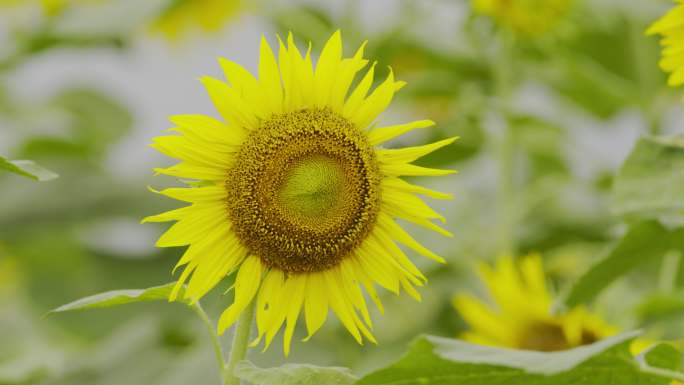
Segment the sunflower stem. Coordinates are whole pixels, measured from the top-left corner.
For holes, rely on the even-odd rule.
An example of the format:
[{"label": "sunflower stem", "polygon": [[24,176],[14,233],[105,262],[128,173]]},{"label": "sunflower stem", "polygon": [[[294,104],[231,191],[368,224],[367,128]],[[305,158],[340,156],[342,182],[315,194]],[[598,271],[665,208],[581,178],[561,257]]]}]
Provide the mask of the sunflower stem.
[{"label": "sunflower stem", "polygon": [[497,223],[498,253],[505,255],[513,255],[516,247],[513,233],[515,204],[514,178],[515,166],[515,139],[511,119],[511,88],[513,80],[510,67],[513,63],[512,44],[513,46],[512,36],[502,30],[499,41],[500,45],[499,54],[494,56],[493,69],[498,99],[498,107],[504,122],[503,132],[501,136],[498,149],[499,153],[499,182],[496,199],[496,205],[498,216]]},{"label": "sunflower stem", "polygon": [[251,329],[255,311],[256,301],[253,300],[241,314],[235,327],[231,351],[230,352],[229,360],[224,370],[224,385],[240,385],[240,379],[235,376],[234,372],[238,362],[242,360],[246,357]]},{"label": "sunflower stem", "polygon": [[195,313],[197,314],[204,324],[210,336],[212,345],[223,382],[225,382],[226,378],[225,360],[219,337],[216,328],[207,314],[201,306],[198,301],[190,306]]}]

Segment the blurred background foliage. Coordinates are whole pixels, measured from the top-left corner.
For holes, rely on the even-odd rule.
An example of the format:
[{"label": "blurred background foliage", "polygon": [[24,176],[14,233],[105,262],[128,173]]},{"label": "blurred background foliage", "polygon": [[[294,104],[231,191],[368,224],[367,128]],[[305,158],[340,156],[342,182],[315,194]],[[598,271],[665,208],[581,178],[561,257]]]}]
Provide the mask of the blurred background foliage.
[{"label": "blurred background foliage", "polygon": [[[71,300],[105,290],[148,287],[172,281],[170,272],[181,250],[155,250],[152,244],[162,228],[138,224],[141,217],[173,207],[147,191],[146,185],[172,185],[173,178],[152,177],[151,168],[167,162],[144,145],[167,125],[165,115],[211,111],[198,83],[189,83],[206,71],[216,71],[214,56],[221,55],[254,65],[257,36],[292,33],[319,48],[332,31],[342,28],[349,51],[368,38],[367,57],[380,62],[378,80],[389,65],[408,85],[385,118],[388,123],[404,117],[430,118],[438,122],[437,129],[400,139],[405,144],[458,135],[460,141],[422,160],[426,165],[458,168],[461,174],[434,188],[454,192],[457,199],[443,207],[456,238],[446,241],[417,229],[419,239],[448,258],[448,266],[419,261],[430,280],[420,303],[386,294],[386,315],[374,317],[379,346],[357,346],[338,323],[330,322],[309,343],[296,345],[288,361],[351,367],[360,374],[396,359],[417,333],[457,336],[466,327],[450,303],[454,292],[482,290],[471,269],[477,262],[492,260],[505,248],[512,254],[541,253],[557,293],[562,293],[625,234],[628,227],[647,219],[661,219],[671,228],[681,225],[681,165],[657,164],[657,140],[637,138],[684,133],[681,92],[666,88],[665,76],[657,67],[659,51],[656,38],[645,37],[642,31],[668,7],[669,1],[578,1],[553,30],[535,37],[504,39],[491,19],[473,14],[466,0],[301,1],[235,2],[219,21],[210,9],[192,8],[192,0],[119,1],[104,0],[22,1],[0,0],[0,155],[8,159],[31,159],[61,176],[43,184],[7,172],[0,175],[0,384],[154,384],[217,383],[218,375],[202,325],[181,304],[136,304],[125,308],[42,317],[48,310]],[[677,252],[645,258],[642,267],[608,286],[591,306],[620,328],[646,328],[653,338],[681,339],[684,303],[679,296],[684,280]],[[251,359],[262,367],[279,364],[283,357],[277,345],[264,354],[253,352]],[[214,317],[227,303],[217,288],[203,305]],[[659,240],[649,237],[627,250],[632,258],[642,258]],[[679,182],[680,194],[654,204],[648,197]]]}]

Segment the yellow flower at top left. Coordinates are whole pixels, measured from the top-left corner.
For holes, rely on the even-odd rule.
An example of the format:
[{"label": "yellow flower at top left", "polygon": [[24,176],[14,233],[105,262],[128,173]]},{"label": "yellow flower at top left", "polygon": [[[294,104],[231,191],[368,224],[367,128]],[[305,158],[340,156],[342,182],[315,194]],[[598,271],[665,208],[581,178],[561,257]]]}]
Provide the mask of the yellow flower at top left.
[{"label": "yellow flower at top left", "polygon": [[662,58],[659,64],[664,71],[670,73],[668,84],[673,87],[684,85],[684,1],[678,0],[678,5],[657,21],[648,29],[647,34],[651,35],[658,34],[662,36],[661,44],[663,47]]},{"label": "yellow flower at top left", "polygon": [[153,33],[157,33],[162,35],[170,41],[177,41],[192,31],[195,30],[206,33],[217,33],[244,8],[244,4],[242,0],[171,0],[166,8],[164,8],[151,25],[151,29]]}]

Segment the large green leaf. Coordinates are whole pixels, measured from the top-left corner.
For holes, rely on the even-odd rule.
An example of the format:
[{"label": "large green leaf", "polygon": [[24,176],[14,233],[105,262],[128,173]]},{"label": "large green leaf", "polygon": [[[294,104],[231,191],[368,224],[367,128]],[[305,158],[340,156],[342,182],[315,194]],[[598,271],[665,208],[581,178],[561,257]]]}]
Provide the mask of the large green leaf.
[{"label": "large green leaf", "polygon": [[58,177],[58,175],[50,170],[46,169],[32,161],[28,160],[16,160],[12,161],[0,156],[0,170],[4,170],[39,181],[46,181],[54,179]]},{"label": "large green leaf", "polygon": [[670,215],[674,213],[684,214],[684,135],[670,138],[655,138],[649,137],[640,139],[615,179],[612,196],[613,202],[613,208],[618,214],[652,218],[665,214]]},{"label": "large green leaf", "polygon": [[176,283],[169,283],[164,285],[144,289],[124,290],[117,290],[106,292],[83,298],[61,306],[48,313],[54,313],[78,310],[112,307],[131,303],[151,301],[168,300],[170,294],[175,284]]},{"label": "large green leaf", "polygon": [[633,225],[620,241],[608,252],[606,256],[588,270],[572,287],[565,299],[565,305],[572,307],[591,300],[614,281],[643,263],[663,256],[670,248],[672,234],[656,221],[649,221]]},{"label": "large green leaf", "polygon": [[250,361],[241,361],[237,366],[235,372],[238,377],[255,385],[352,385],[357,379],[348,368],[332,367],[321,367],[303,364],[287,364],[279,367],[264,369],[254,366]]},{"label": "large green leaf", "polygon": [[[601,341],[594,344],[565,351],[548,353],[516,350],[479,346],[456,340],[430,336],[420,337],[412,346],[407,355],[391,366],[363,377],[357,385],[493,385],[497,384],[518,385],[666,385],[675,377],[684,377],[677,371],[680,357],[676,349],[658,348],[653,357],[649,354],[642,360],[634,359],[629,352],[629,343],[639,334],[632,332]],[[659,365],[655,369],[648,365]]]}]

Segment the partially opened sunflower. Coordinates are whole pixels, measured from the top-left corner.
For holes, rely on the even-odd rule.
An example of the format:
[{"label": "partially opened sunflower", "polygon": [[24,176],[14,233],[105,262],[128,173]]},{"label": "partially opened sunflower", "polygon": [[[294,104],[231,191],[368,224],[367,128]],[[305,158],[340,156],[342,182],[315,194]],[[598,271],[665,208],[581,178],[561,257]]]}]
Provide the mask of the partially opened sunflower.
[{"label": "partially opened sunflower", "polygon": [[486,264],[480,264],[478,272],[492,299],[491,304],[467,293],[458,294],[454,299],[454,306],[471,328],[460,337],[471,342],[486,345],[538,351],[555,351],[568,349],[592,343],[615,334],[618,330],[604,322],[599,316],[591,313],[582,305],[560,314],[552,312],[553,298],[547,286],[540,255],[530,255],[516,262],[510,257],[501,257],[493,268]]},{"label": "partially opened sunflower", "polygon": [[[258,79],[238,64],[223,58],[219,60],[228,82],[209,77],[201,79],[223,120],[201,115],[180,115],[171,117],[176,135],[157,137],[152,147],[182,162],[167,168],[156,169],[157,173],[203,181],[202,187],[169,188],[159,193],[191,204],[144,220],[150,222],[177,221],[156,243],[161,247],[189,246],[177,265],[184,269],[170,298],[197,301],[226,276],[235,272],[234,299],[219,319],[219,332],[225,331],[256,300],[257,341],[265,338],[265,349],[285,323],[284,352],[288,354],[299,314],[304,313],[309,338],[322,326],[331,308],[359,344],[363,337],[373,342],[371,320],[361,285],[382,311],[375,284],[397,294],[402,289],[418,300],[420,296],[414,287],[423,285],[426,279],[397,244],[402,244],[424,256],[440,262],[445,260],[416,241],[395,222],[396,217],[449,236],[433,219],[445,220],[416,195],[449,200],[450,195],[405,182],[402,176],[443,176],[453,171],[413,166],[413,161],[453,142],[453,138],[418,147],[387,149],[380,145],[412,130],[430,127],[435,123],[425,120],[383,127],[374,123],[404,83],[396,80],[391,70],[385,80],[371,91],[376,67],[363,58],[364,43],[352,58],[343,58],[341,36],[338,30],[326,43],[314,68],[310,51],[302,55],[291,36],[280,44],[277,59],[266,40],[261,40]],[[352,87],[357,73],[368,68],[356,86]]]}]

